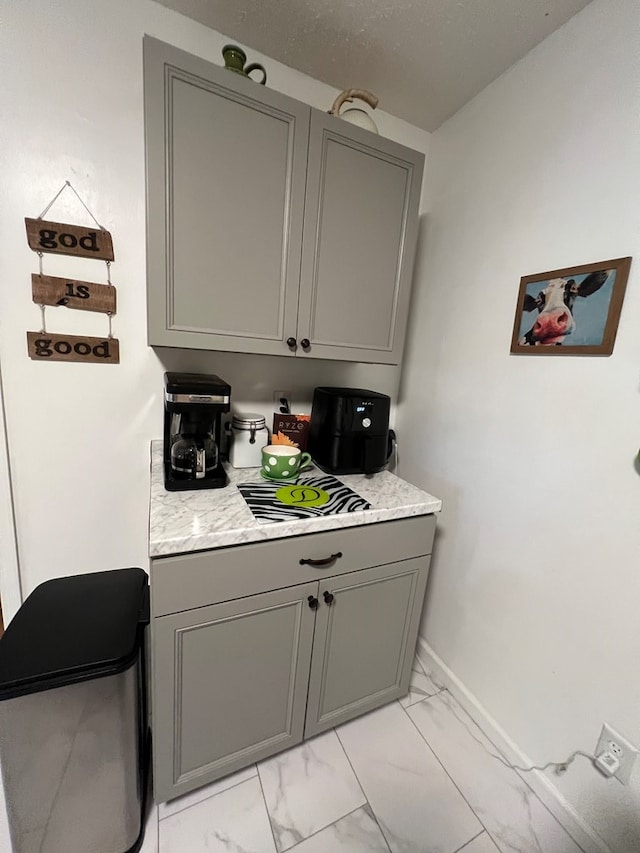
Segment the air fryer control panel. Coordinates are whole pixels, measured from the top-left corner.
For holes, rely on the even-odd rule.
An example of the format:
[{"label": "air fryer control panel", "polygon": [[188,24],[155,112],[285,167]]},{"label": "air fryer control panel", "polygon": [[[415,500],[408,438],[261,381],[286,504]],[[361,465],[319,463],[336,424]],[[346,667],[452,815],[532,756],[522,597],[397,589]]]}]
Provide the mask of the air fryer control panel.
[{"label": "air fryer control panel", "polygon": [[346,416],[350,407],[351,411],[349,413],[350,417],[349,419],[350,423],[345,423],[345,428],[356,431],[375,429],[374,423],[375,419],[375,408],[373,400],[355,400],[350,402],[345,408],[345,414]]}]

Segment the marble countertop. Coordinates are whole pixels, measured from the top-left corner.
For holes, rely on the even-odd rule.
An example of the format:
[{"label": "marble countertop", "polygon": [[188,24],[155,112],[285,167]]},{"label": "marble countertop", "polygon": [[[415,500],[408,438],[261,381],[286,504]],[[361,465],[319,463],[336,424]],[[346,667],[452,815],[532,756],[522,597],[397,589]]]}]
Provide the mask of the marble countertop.
[{"label": "marble countertop", "polygon": [[[300,520],[291,520],[259,525],[237,487],[238,483],[262,482],[257,468],[236,469],[226,465],[230,483],[225,488],[194,491],[169,492],[164,489],[162,441],[153,441],[151,448],[151,489],[149,531],[149,557],[157,557],[282,538],[439,512],[442,506],[441,500],[421,490],[387,471],[372,475],[345,475],[337,478],[370,503],[371,509]],[[304,473],[323,473],[312,467]]]}]

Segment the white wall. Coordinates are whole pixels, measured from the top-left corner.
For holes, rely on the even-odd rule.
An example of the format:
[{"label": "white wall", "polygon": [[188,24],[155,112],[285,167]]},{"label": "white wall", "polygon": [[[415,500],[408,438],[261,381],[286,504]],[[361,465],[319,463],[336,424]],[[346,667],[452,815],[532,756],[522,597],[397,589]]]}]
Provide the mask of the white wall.
[{"label": "white wall", "polygon": [[22,602],[21,580],[19,571],[12,488],[4,410],[4,397],[2,387],[2,378],[0,374],[0,591],[4,625],[8,624]]},{"label": "white wall", "polygon": [[[145,32],[222,65],[221,46],[229,39],[147,0],[68,0],[44,3],[37,0],[4,0],[0,38],[3,74],[0,144],[2,163],[2,204],[0,208],[0,255],[3,273],[0,294],[0,361],[3,373],[10,458],[13,470],[19,554],[25,595],[40,582],[53,576],[146,563],[147,543],[149,440],[161,436],[163,370],[183,368],[217,372],[231,384],[236,406],[270,412],[273,388],[296,388],[298,398],[307,398],[316,384],[359,384],[396,395],[399,369],[322,361],[163,350],[156,354],[146,346],[146,330],[142,38]],[[117,367],[32,362],[27,357],[25,331],[40,329],[39,309],[31,303],[30,274],[37,271],[37,256],[27,248],[23,217],[36,216],[68,177],[100,221],[112,232],[116,257],[111,277],[118,290],[119,312],[113,327],[121,345],[121,364]],[[337,94],[333,89],[247,49],[251,57],[267,65],[270,86],[326,110]],[[55,332],[106,334],[106,319],[101,315],[48,309],[48,330]],[[44,258],[44,272],[105,281],[105,268],[99,262],[49,256]],[[383,113],[375,113],[382,134],[425,151],[429,135]],[[68,189],[49,215],[60,221],[85,222],[87,216]]]},{"label": "white wall", "polygon": [[[640,619],[640,479],[633,460],[640,444],[639,366],[640,362],[640,4],[635,0],[596,0],[490,86],[432,135],[426,188],[427,208],[397,420],[404,440],[400,474],[444,499],[422,632],[428,643],[523,751],[537,762],[559,761],[575,749],[593,750],[603,721],[608,721],[640,746]],[[614,353],[610,358],[510,356],[508,351],[521,275],[628,255],[634,257]],[[561,793],[618,853],[640,850],[640,771],[629,789],[602,778],[581,758],[564,777],[551,776]]]}]

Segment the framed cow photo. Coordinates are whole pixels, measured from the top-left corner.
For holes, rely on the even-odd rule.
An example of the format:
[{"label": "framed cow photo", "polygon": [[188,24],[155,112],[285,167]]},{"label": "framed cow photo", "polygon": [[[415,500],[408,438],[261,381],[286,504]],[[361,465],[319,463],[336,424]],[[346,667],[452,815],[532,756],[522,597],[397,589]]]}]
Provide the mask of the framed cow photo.
[{"label": "framed cow photo", "polygon": [[511,353],[541,355],[608,355],[612,353],[631,261],[630,256],[606,261],[525,276],[521,279],[511,345]]}]

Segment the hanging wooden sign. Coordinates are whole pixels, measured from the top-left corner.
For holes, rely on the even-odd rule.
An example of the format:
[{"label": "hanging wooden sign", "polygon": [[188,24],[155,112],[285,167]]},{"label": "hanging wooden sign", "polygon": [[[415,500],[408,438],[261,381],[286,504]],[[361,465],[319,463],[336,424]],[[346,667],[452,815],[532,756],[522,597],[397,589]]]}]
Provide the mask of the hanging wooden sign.
[{"label": "hanging wooden sign", "polygon": [[106,338],[57,334],[50,334],[46,332],[27,332],[28,352],[30,358],[34,360],[47,361],[82,362],[119,364],[119,341],[114,338]]},{"label": "hanging wooden sign", "polygon": [[116,310],[116,288],[111,285],[106,285],[66,278],[32,274],[32,296],[33,302],[41,305],[60,306],[74,309],[115,314]]},{"label": "hanging wooden sign", "polygon": [[60,223],[36,219],[25,218],[28,243],[31,249],[37,252],[87,257],[113,261],[114,255],[111,235],[108,231],[97,228]]}]

